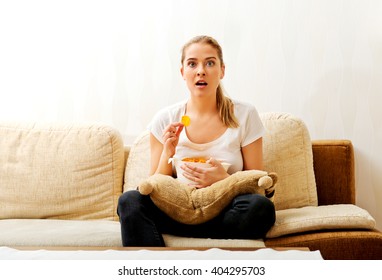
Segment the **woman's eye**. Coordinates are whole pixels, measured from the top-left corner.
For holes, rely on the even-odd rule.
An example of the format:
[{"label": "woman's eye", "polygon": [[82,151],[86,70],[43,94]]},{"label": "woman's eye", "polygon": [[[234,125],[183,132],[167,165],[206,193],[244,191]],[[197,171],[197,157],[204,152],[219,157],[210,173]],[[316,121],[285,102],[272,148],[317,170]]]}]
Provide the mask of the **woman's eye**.
[{"label": "woman's eye", "polygon": [[210,67],[215,65],[215,62],[213,61],[209,61],[205,64]]},{"label": "woman's eye", "polygon": [[188,66],[192,68],[196,66],[196,63],[194,62],[190,62],[189,61]]}]

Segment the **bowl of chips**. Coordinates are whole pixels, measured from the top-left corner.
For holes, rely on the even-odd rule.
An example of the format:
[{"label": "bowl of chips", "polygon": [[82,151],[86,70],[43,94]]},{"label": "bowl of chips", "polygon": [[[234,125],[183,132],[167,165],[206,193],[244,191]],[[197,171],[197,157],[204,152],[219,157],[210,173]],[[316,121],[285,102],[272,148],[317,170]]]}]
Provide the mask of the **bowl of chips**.
[{"label": "bowl of chips", "polygon": [[[190,157],[182,158],[182,159],[174,157],[169,159],[169,164],[171,161],[174,169],[175,169],[177,178],[179,180],[182,182],[189,184],[198,184],[191,180],[190,180],[183,176],[184,171],[181,167],[182,165],[186,163],[192,165],[190,166],[194,166],[202,168],[208,168],[213,166],[211,164],[207,163],[208,159],[203,157]],[[225,169],[227,171],[230,165],[230,164],[222,162],[221,164]]]}]

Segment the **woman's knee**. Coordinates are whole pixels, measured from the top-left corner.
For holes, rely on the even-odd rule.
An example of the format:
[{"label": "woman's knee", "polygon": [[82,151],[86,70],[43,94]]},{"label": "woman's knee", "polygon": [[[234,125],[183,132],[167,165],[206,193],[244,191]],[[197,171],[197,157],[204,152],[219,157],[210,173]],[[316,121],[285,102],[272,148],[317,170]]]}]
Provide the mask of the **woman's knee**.
[{"label": "woman's knee", "polygon": [[255,216],[267,223],[273,225],[275,221],[275,208],[273,202],[264,196],[262,195],[256,194],[251,196],[251,210]]},{"label": "woman's knee", "polygon": [[233,202],[233,207],[227,217],[232,230],[239,236],[242,238],[262,238],[273,225],[275,221],[275,210],[273,202],[264,196],[257,194],[249,194],[241,196],[235,198]]},{"label": "woman's knee", "polygon": [[124,193],[119,197],[118,201],[118,205],[117,212],[120,217],[133,212],[137,209],[139,208],[142,203],[143,199],[142,195],[137,191],[136,190],[132,190]]},{"label": "woman's knee", "polygon": [[256,202],[255,203],[257,207],[253,207],[256,212],[255,216],[257,220],[257,227],[256,231],[258,236],[264,237],[269,230],[274,225],[276,218],[275,208],[273,202],[271,201],[267,198],[263,196],[261,196],[256,198]]},{"label": "woman's knee", "polygon": [[125,204],[131,201],[131,200],[135,200],[139,198],[140,197],[140,193],[138,191],[134,190],[130,190],[125,192],[119,197],[118,204]]}]

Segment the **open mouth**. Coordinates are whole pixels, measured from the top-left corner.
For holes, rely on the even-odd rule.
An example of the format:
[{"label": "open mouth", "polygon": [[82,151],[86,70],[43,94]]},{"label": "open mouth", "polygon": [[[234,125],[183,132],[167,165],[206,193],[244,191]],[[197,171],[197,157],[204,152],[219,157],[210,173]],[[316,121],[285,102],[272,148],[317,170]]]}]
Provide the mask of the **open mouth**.
[{"label": "open mouth", "polygon": [[198,81],[197,83],[196,81],[196,86],[207,86],[208,84],[204,81]]}]

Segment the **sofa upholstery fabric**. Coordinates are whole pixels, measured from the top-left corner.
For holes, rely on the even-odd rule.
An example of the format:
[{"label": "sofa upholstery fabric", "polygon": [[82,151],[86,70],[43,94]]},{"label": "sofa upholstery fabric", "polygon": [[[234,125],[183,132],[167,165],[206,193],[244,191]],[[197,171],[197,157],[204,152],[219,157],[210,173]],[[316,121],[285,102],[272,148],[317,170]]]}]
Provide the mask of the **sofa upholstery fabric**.
[{"label": "sofa upholstery fabric", "polygon": [[266,237],[268,238],[272,238],[295,233],[299,233],[317,230],[330,229],[336,230],[341,229],[374,229],[376,224],[375,219],[365,210],[355,205],[349,204],[336,204],[338,205],[317,206],[319,207],[309,206],[298,208],[291,208],[277,211],[277,216],[275,225],[269,230]]},{"label": "sofa upholstery fabric", "polygon": [[269,172],[275,172],[278,176],[277,189],[274,198],[274,202],[276,210],[280,210],[308,206],[318,206],[317,197],[316,184],[314,174],[312,149],[310,136],[307,128],[302,120],[286,113],[263,113],[261,118],[266,129],[266,132],[263,138],[264,169]]},{"label": "sofa upholstery fabric", "polygon": [[28,246],[36,247],[40,246],[44,247],[57,246],[59,247],[64,246],[72,247],[81,246],[93,246],[97,247],[110,246],[121,246],[120,226],[119,222],[104,220],[67,220],[45,219],[7,219],[0,221],[0,242],[9,246]]},{"label": "sofa upholstery fabric", "polygon": [[124,179],[124,191],[136,189],[139,184],[145,179],[149,177],[150,167],[150,147],[149,132],[145,131],[137,137],[129,151],[129,156],[127,160]]},{"label": "sofa upholstery fabric", "polygon": [[2,124],[0,128],[0,176],[1,180],[0,191],[0,219],[39,219],[43,218],[56,219],[98,219],[117,220],[116,208],[117,200],[121,193],[124,165],[124,150],[123,143],[119,134],[115,129],[102,125],[82,126],[75,126],[39,124]]},{"label": "sofa upholstery fabric", "polygon": [[290,235],[274,238],[270,238],[265,240],[266,247],[307,247],[312,251],[319,250],[325,260],[364,260],[382,260],[382,236],[381,232],[374,230],[352,230],[341,230],[319,231],[309,232]]},{"label": "sofa upholstery fabric", "polygon": [[355,175],[354,148],[350,140],[312,140],[312,149],[314,156],[314,171],[316,179],[317,193],[319,199],[317,204],[321,205],[342,204],[348,203],[353,204],[356,204],[355,195]]}]

